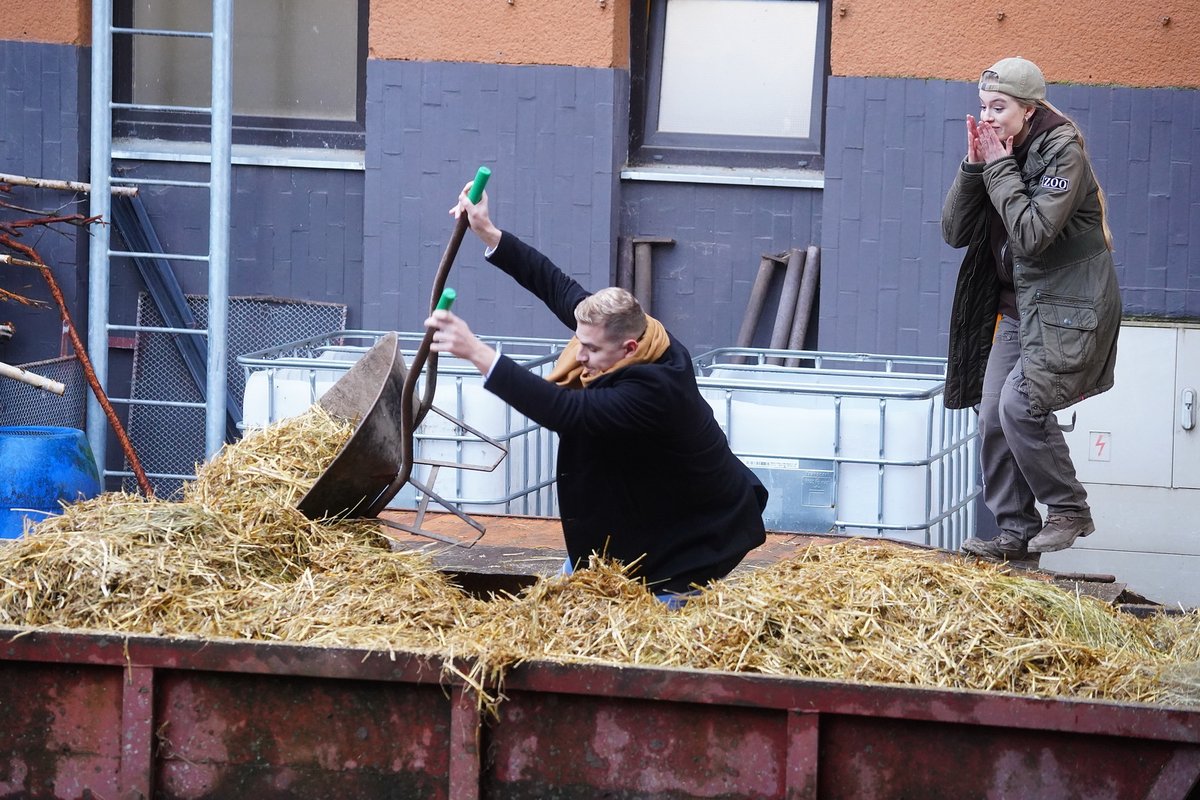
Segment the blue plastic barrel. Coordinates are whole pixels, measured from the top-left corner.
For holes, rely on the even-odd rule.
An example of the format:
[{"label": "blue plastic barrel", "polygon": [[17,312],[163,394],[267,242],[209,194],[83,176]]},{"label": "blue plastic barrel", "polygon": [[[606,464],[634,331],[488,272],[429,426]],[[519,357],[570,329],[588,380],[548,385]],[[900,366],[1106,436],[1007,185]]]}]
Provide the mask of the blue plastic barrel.
[{"label": "blue plastic barrel", "polygon": [[0,538],[16,538],[22,535],[26,518],[35,523],[61,511],[60,501],[70,502],[96,496],[101,492],[100,478],[94,457],[83,432],[74,428],[34,426],[0,427]]}]

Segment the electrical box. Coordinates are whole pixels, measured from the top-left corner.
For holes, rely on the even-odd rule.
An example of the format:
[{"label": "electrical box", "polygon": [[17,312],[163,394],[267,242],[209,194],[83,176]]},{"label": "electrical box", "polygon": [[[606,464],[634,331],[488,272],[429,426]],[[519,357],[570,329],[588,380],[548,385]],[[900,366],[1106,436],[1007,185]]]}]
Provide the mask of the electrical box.
[{"label": "electrical box", "polygon": [[1200,608],[1200,523],[1200,420],[1197,399],[1200,394],[1200,326],[1138,321],[1125,321],[1119,334],[1115,384],[1111,390],[1056,414],[1063,425],[1074,427],[1065,434],[1078,476],[1088,493],[1097,530],[1066,551],[1042,555],[1041,566],[1053,570],[1111,574],[1134,591],[1157,602]]}]

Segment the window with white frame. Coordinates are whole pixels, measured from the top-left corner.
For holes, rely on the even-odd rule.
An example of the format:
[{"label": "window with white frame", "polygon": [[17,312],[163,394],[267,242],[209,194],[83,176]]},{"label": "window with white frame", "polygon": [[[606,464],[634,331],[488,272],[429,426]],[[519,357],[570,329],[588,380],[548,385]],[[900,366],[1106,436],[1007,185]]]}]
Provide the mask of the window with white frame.
[{"label": "window with white frame", "polygon": [[828,3],[821,0],[639,0],[634,3],[630,160],[636,164],[675,164],[807,168],[820,168],[825,78],[828,73]]},{"label": "window with white frame", "polygon": [[[364,124],[367,0],[332,3],[321,0],[238,0],[234,3],[232,85],[235,143],[328,148],[362,148]],[[211,43],[209,39],[119,34],[114,41],[114,99],[120,102],[154,106],[208,107],[211,95]],[[212,2],[165,2],[161,0],[119,0],[114,6],[114,26],[141,30],[206,31],[212,30]],[[185,111],[123,110],[114,117],[114,133],[120,136],[145,139],[207,139],[207,115]]]}]

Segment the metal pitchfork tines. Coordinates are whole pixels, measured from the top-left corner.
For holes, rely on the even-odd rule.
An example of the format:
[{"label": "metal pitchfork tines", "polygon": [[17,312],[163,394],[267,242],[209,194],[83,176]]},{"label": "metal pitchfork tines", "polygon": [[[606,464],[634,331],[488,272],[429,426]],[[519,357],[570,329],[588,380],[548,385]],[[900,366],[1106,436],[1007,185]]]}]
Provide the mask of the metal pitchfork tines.
[{"label": "metal pitchfork tines", "polygon": [[[359,420],[356,432],[297,505],[308,518],[375,518],[408,482],[422,494],[412,526],[380,518],[386,526],[468,548],[484,534],[486,528],[432,490],[441,466],[492,472],[507,455],[507,447],[431,404],[436,388],[438,354],[431,350],[433,329],[426,331],[410,366],[406,369],[396,333],[388,333],[317,401],[333,416]],[[494,463],[481,465],[416,459],[414,433],[431,410],[495,448],[500,453]],[[468,223],[466,214],[460,215],[435,277],[430,310],[449,307],[455,292],[444,285]],[[431,499],[478,531],[471,539],[456,539],[421,527]],[[478,203],[491,171],[483,167],[479,168],[468,197]],[[418,463],[432,467],[427,484],[413,478],[413,466]],[[423,371],[426,375],[421,398],[416,396],[416,385]]]}]

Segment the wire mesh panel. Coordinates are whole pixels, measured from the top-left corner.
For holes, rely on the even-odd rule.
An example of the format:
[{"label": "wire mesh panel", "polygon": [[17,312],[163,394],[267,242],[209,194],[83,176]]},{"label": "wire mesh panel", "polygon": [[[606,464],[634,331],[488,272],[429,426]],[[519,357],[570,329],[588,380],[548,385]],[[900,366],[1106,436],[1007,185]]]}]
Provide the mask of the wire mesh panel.
[{"label": "wire mesh panel", "polygon": [[729,348],[707,352],[694,359],[698,381],[735,453],[759,475],[772,494],[764,516],[769,529],[880,535],[954,550],[973,532],[977,483],[977,419],[971,409],[947,410],[943,404],[945,360],[933,358]]},{"label": "wire mesh panel", "polygon": [[[138,401],[130,406],[127,426],[130,439],[157,496],[168,496],[177,491],[205,458],[205,427],[204,394],[196,385],[174,342],[175,334],[140,331],[137,336],[133,362],[131,398]],[[230,297],[227,351],[227,389],[232,407],[241,408],[245,384],[245,372],[233,367],[239,355],[345,326],[346,306],[339,304],[259,297]],[[152,327],[165,325],[150,296],[141,294],[138,305],[138,325]],[[188,295],[187,302],[199,328],[207,327],[208,297]],[[125,476],[124,489],[137,491],[135,479]],[[195,407],[160,405],[163,401],[193,403]]]},{"label": "wire mesh panel", "polygon": [[[557,516],[557,501],[554,489],[557,436],[528,419],[483,388],[483,378],[470,363],[443,354],[439,359],[433,406],[503,445],[509,453],[493,471],[442,467],[431,490],[465,513],[506,513],[533,516]],[[379,331],[337,331],[242,356],[238,360],[247,374],[243,408],[243,426],[263,426],[302,412],[318,399],[386,333]],[[414,433],[415,459],[467,465],[494,463],[494,447],[483,442],[450,419],[431,412]],[[479,338],[541,377],[549,373],[566,342],[552,339],[483,337]],[[424,333],[397,333],[403,358],[410,364]],[[420,498],[411,483],[398,493],[388,507],[403,509],[415,508]],[[414,478],[428,486],[430,467],[418,463],[414,467]],[[417,385],[418,397],[424,385]]]},{"label": "wire mesh panel", "polygon": [[50,426],[83,429],[85,424],[85,411],[88,388],[78,357],[70,356],[16,365],[35,374],[64,384],[66,388],[62,397],[15,380],[0,379],[0,426]]}]

